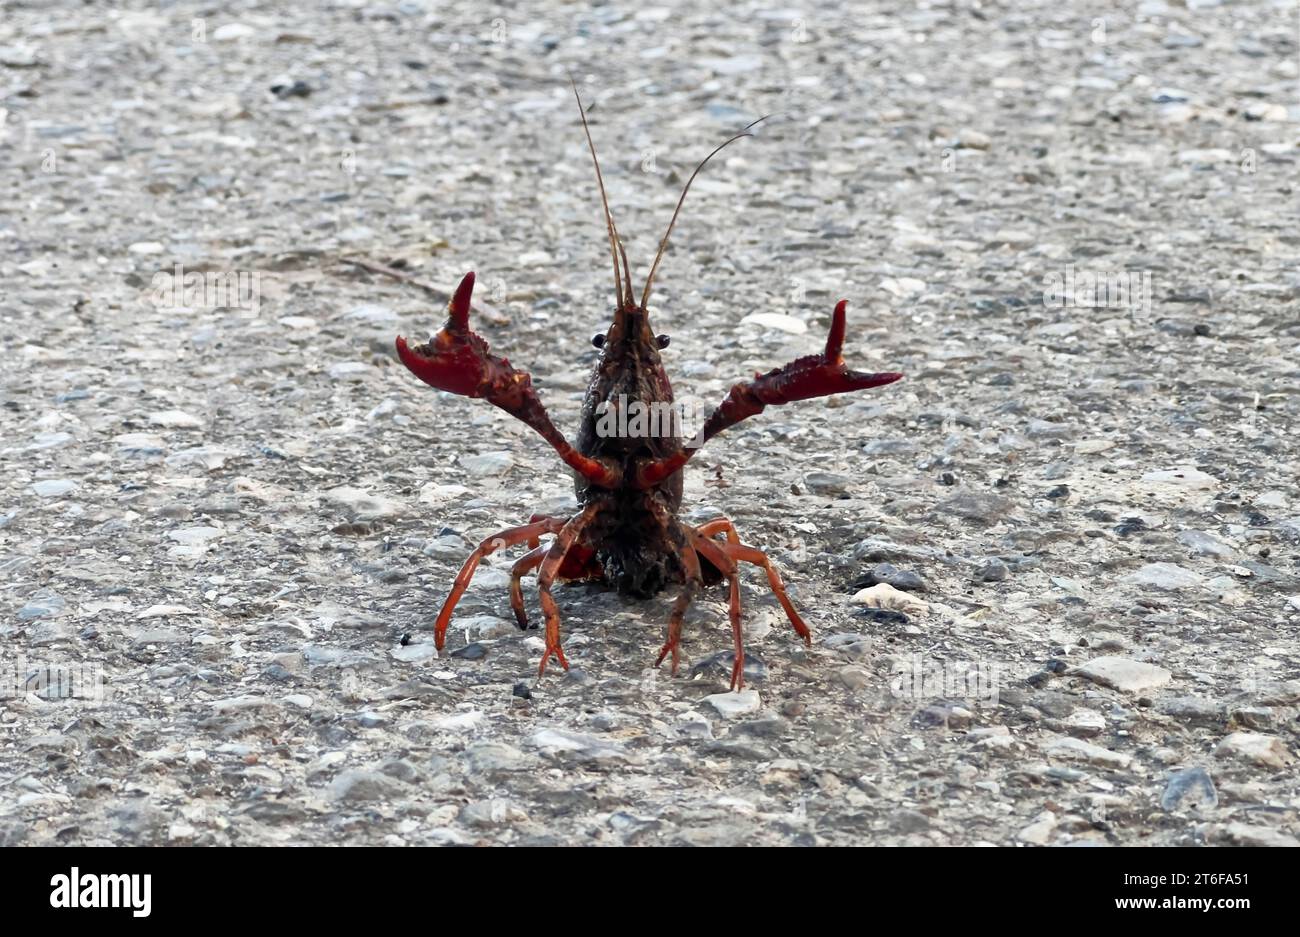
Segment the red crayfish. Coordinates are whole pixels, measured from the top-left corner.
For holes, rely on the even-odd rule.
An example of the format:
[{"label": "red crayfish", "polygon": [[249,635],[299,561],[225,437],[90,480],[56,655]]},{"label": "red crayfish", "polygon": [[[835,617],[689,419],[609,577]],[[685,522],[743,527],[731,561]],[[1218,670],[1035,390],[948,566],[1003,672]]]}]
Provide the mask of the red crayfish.
[{"label": "red crayfish", "polygon": [[[435,622],[435,644],[442,651],[450,618],[482,558],[498,549],[524,544],[532,548],[511,568],[510,603],[521,629],[528,627],[520,579],[536,568],[546,641],[538,672],[541,677],[552,657],[569,669],[561,644],[559,611],[551,588],[557,581],[598,581],[617,587],[622,594],[645,598],[671,586],[680,587],[656,666],[671,654],[672,672],[677,672],[682,621],[696,592],[725,578],[729,584],[729,616],[735,642],[731,689],[743,687],[744,665],[738,563],[763,567],[772,590],[799,636],[810,645],[811,633],[787,596],[780,574],[764,552],[742,543],[732,522],[725,517],[694,527],[677,518],[683,491],[683,469],[698,447],[683,440],[678,420],[669,420],[669,431],[655,434],[608,432],[610,408],[673,404],[673,392],[659,354],[668,337],[653,334],[648,307],[653,280],[691,182],[714,154],[749,133],[749,127],[711,152],[687,181],[637,303],[634,297],[629,266],[610,211],[586,116],[579,97],[579,111],[595,167],[614,268],[616,303],[611,326],[592,340],[601,353],[586,395],[576,447],[553,425],[526,372],[491,354],[487,342],[468,328],[474,273],[466,273],[451,299],[447,324],[424,345],[412,345],[399,335],[395,345],[401,361],[417,378],[442,391],[486,400],[537,430],[574,472],[579,512],[571,518],[534,515],[528,523],[487,537],[464,563]],[[835,306],[824,353],[807,356],[733,387],[690,443],[700,443],[770,406],[884,385],[902,378],[900,373],[862,373],[847,369],[842,358],[846,300]],[[544,534],[555,538],[542,545]]]}]

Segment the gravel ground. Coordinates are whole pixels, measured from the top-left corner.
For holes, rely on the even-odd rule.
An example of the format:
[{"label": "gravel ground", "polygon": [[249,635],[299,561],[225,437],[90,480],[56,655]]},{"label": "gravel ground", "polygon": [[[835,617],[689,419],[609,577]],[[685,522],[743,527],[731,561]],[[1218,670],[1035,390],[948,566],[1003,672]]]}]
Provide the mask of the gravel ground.
[{"label": "gravel ground", "polygon": [[[1300,155],[1300,14],[1287,2],[955,3],[708,7],[361,0],[303,11],[292,3],[7,3],[0,33],[0,632],[8,683],[0,704],[0,843],[1289,844],[1300,836],[1300,580],[1297,160]],[[599,204],[566,73],[584,89],[615,215],[642,277],[686,176],[709,148],[762,113],[773,118],[713,162],[693,188],[651,305],[679,391],[720,402],[731,382],[818,348],[837,298],[849,299],[849,362],[908,375],[889,388],[770,410],[712,441],[686,471],[686,518],[725,514],[777,560],[816,637],[805,650],[753,570],[744,579],[750,691],[726,695],[730,638],[721,586],[691,610],[680,677],[651,669],[673,596],[638,603],[585,584],[558,590],[572,670],[534,679],[542,642],[514,627],[506,602],[508,555],[489,558],[459,608],[445,657],[435,655],[430,626],[461,560],[483,536],[575,502],[564,468],[531,431],[484,403],[433,392],[395,363],[391,338],[440,326],[443,302],[341,262],[352,255],[402,266],[443,289],[478,271],[481,334],[534,377],[556,423],[571,435],[612,300]],[[176,267],[214,280],[173,296]],[[222,273],[245,274],[247,293],[222,292]]]}]

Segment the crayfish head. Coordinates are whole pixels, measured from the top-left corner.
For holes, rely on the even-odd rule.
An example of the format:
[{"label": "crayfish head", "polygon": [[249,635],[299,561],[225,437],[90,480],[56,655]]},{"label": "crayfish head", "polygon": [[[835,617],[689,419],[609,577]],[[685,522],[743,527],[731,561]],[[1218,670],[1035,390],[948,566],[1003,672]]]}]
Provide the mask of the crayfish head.
[{"label": "crayfish head", "polygon": [[673,392],[659,352],[668,344],[668,336],[655,336],[647,310],[632,303],[618,309],[608,332],[593,337],[593,342],[601,351],[588,391],[583,434],[591,451],[622,459],[638,456],[655,456],[666,446],[674,446],[680,424],[672,408]]},{"label": "crayfish head", "polygon": [[644,350],[654,351],[667,345],[666,337],[661,345],[651,329],[648,311],[632,302],[628,303],[617,308],[609,328],[597,345],[602,348],[604,356],[615,354],[623,358],[633,354],[641,355]]}]

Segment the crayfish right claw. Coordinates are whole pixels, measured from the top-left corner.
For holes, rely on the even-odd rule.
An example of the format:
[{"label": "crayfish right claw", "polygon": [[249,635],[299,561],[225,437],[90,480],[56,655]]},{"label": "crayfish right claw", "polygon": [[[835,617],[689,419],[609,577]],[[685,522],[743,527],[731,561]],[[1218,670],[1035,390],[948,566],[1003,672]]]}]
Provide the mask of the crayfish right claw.
[{"label": "crayfish right claw", "polygon": [[567,464],[590,482],[609,488],[615,487],[621,478],[621,470],[607,458],[593,458],[577,452],[554,426],[531,384],[531,375],[511,366],[507,358],[490,355],[488,343],[469,328],[469,314],[475,277],[469,271],[458,286],[449,305],[449,317],[445,326],[424,345],[410,345],[400,334],[396,339],[396,350],[400,361],[421,381],[439,390],[467,397],[484,399],[521,420],[541,434]]},{"label": "crayfish right claw", "polygon": [[487,343],[469,329],[469,313],[475,276],[472,271],[464,276],[449,305],[449,317],[445,326],[424,345],[410,346],[402,335],[396,338],[396,349],[401,362],[423,382],[440,390],[464,396],[477,397],[486,396],[497,369],[512,370],[504,359],[494,359],[488,353]]}]

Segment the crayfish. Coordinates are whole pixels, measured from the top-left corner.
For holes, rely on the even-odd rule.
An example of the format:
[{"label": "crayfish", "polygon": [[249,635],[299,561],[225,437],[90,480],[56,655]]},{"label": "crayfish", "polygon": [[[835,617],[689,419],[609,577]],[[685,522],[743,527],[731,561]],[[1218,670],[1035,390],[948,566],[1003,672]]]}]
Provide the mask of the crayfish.
[{"label": "crayfish", "polygon": [[[648,304],[655,275],[691,183],[713,155],[748,133],[753,124],[715,149],[697,167],[684,188],[637,302],[629,266],[611,212],[581,98],[577,106],[595,167],[614,271],[616,305],[607,331],[592,338],[601,353],[585,397],[576,447],[553,425],[526,372],[491,354],[487,342],[468,327],[475,273],[467,273],[451,298],[447,324],[424,345],[412,345],[399,335],[395,345],[400,360],[417,378],[442,391],[486,400],[537,430],[573,472],[579,511],[572,517],[534,515],[527,524],[503,530],[483,540],[464,563],[435,622],[435,645],[442,651],[450,618],[482,558],[500,549],[526,544],[530,549],[511,569],[510,602],[520,628],[529,628],[520,579],[536,569],[546,643],[538,669],[539,678],[552,658],[569,669],[561,644],[560,615],[551,588],[557,581],[605,583],[632,597],[647,598],[670,586],[679,588],[655,667],[670,656],[673,675],[677,673],[683,617],[698,591],[726,579],[729,585],[729,615],[735,645],[731,689],[743,687],[744,665],[738,563],[754,564],[765,571],[772,590],[797,634],[811,645],[811,632],[789,599],[778,570],[764,552],[741,542],[733,522],[723,517],[694,527],[677,518],[683,491],[683,469],[699,446],[683,440],[678,420],[669,420],[669,431],[654,434],[608,432],[609,408],[672,404],[674,395],[659,352],[669,341],[652,330]],[[863,373],[847,369],[842,358],[847,301],[835,305],[824,353],[807,356],[733,386],[693,438],[699,444],[767,407],[885,385],[902,378],[900,373]]]}]

